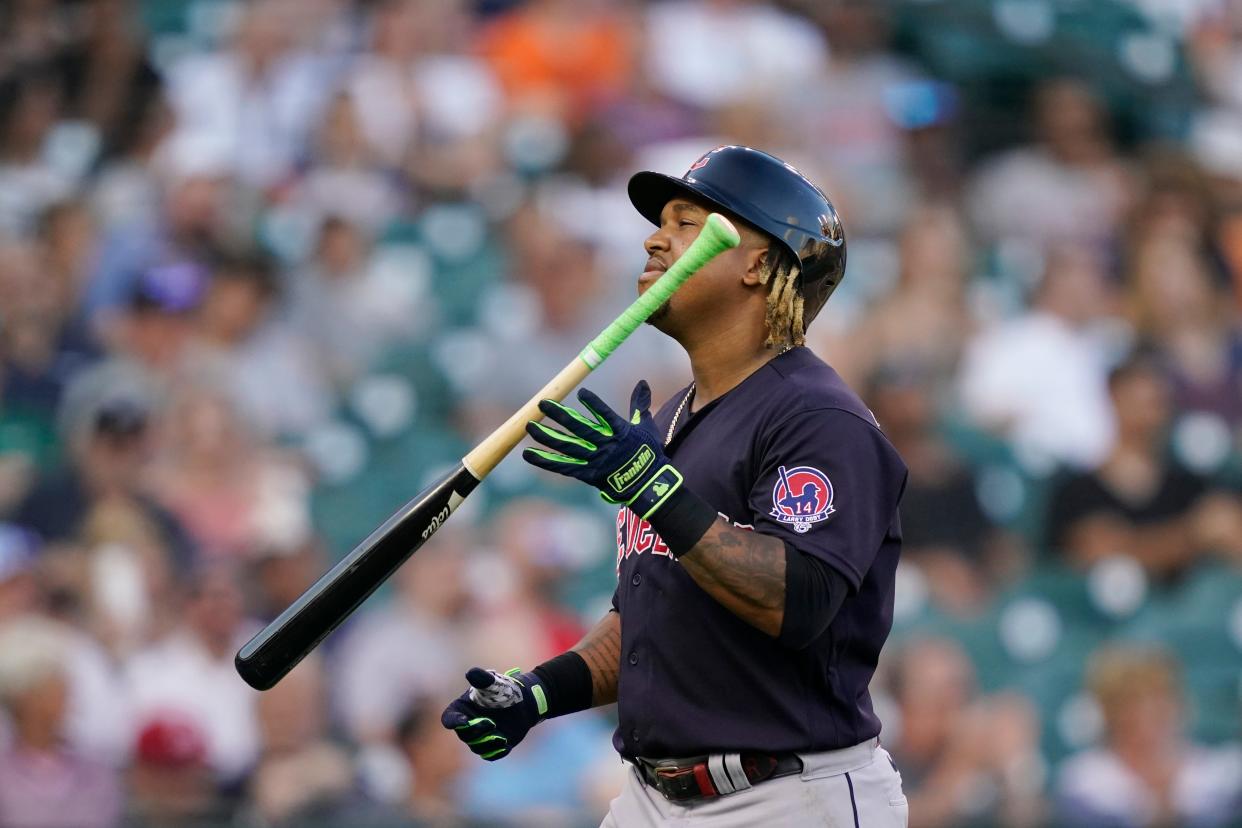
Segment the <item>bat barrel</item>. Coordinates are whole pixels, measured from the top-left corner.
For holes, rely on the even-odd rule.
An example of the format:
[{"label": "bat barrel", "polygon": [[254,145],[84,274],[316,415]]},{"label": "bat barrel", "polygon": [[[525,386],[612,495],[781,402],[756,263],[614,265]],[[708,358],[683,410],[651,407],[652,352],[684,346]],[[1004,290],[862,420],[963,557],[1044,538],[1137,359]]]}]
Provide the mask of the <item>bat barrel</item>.
[{"label": "bat barrel", "polygon": [[435,532],[479,482],[463,465],[459,465],[400,509],[239,650],[235,659],[236,670],[250,686],[263,691],[272,687],[338,626]]}]

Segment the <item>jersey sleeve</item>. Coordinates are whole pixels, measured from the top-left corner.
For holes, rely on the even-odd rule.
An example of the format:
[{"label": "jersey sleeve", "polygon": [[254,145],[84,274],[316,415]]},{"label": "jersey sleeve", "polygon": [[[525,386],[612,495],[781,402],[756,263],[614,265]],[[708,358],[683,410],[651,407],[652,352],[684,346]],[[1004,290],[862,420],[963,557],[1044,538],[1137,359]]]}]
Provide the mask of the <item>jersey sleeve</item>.
[{"label": "jersey sleeve", "polygon": [[896,509],[906,481],[906,466],[877,427],[850,412],[834,409],[819,409],[792,414],[761,439],[757,481],[749,494],[755,530],[778,537],[799,551],[824,561],[843,575],[854,591],[859,588],[895,518]]}]

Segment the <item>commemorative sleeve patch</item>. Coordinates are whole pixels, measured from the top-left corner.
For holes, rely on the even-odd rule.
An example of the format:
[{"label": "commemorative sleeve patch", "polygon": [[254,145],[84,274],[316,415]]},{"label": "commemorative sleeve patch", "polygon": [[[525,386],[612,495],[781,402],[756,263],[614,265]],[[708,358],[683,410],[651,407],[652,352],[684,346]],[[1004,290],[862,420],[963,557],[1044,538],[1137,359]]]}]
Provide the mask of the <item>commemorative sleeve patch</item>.
[{"label": "commemorative sleeve patch", "polygon": [[827,519],[835,510],[833,503],[834,494],[832,485],[827,475],[818,469],[808,466],[799,466],[791,468],[780,466],[772,492],[772,509],[769,515],[778,521],[792,525],[793,529],[800,534],[809,531],[812,526]]}]

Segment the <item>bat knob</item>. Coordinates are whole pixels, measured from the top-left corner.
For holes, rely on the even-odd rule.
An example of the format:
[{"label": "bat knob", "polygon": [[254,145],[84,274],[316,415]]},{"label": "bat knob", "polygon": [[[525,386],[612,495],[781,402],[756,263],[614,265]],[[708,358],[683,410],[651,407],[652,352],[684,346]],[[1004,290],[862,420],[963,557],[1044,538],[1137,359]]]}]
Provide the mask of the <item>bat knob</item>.
[{"label": "bat knob", "polygon": [[495,675],[490,671],[477,667],[473,667],[468,670],[466,674],[466,680],[472,687],[482,690],[487,689],[495,683],[496,679]]}]

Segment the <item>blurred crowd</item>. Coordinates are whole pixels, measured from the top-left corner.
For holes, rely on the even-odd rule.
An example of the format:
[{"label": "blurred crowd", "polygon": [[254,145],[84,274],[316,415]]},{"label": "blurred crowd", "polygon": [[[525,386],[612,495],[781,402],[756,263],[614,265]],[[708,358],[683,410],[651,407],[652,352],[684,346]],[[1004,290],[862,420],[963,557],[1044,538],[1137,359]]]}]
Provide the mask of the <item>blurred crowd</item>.
[{"label": "blurred crowd", "polygon": [[[613,514],[587,492],[507,459],[454,518],[349,623],[274,689],[260,695],[235,676],[233,652],[343,554],[539,387],[633,297],[647,230],[624,196],[626,177],[643,167],[680,175],[703,151],[725,142],[760,146],[799,166],[837,202],[850,239],[848,277],[808,334],[808,344],[858,388],[910,468],[894,634],[873,689],[918,827],[1242,825],[1242,5],[1232,0],[784,0],[249,0],[10,0],[0,5],[0,827],[597,825],[625,771],[610,745],[607,709],[545,723],[504,763],[476,763],[438,721],[469,665],[526,668],[571,646],[607,607],[615,578]],[[645,328],[587,382],[606,399],[620,400],[644,376],[663,400],[689,376],[681,351]]]}]

